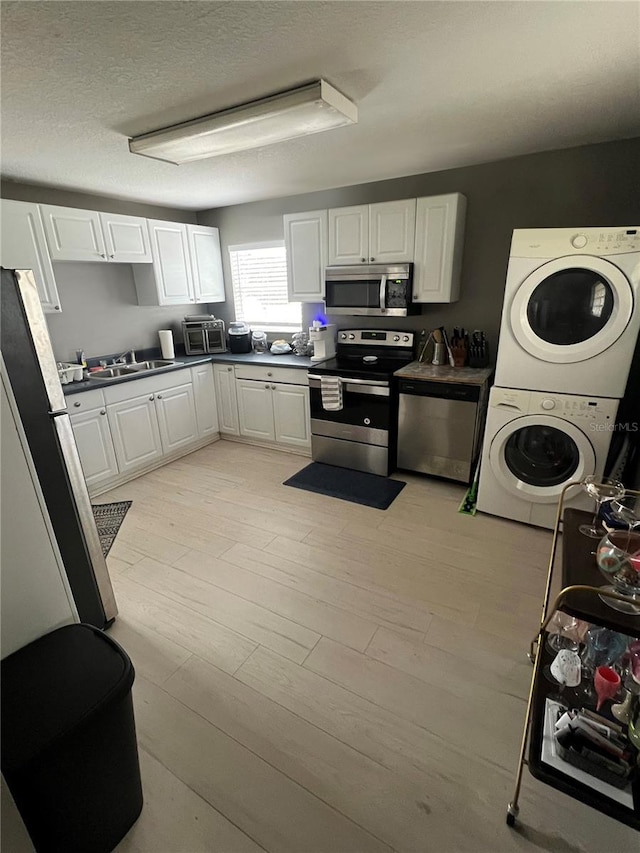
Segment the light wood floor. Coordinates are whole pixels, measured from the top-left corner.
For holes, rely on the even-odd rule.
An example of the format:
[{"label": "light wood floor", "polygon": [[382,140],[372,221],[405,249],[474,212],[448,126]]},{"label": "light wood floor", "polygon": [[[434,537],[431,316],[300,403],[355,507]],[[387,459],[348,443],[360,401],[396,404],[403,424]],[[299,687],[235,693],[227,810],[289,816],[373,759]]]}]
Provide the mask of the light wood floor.
[{"label": "light wood floor", "polygon": [[280,485],[308,460],[223,440],[100,497],[100,502],[129,498],[134,501],[108,560],[121,613],[111,633],[130,653],[137,671],[134,693],[145,795],[145,810],[117,853],[257,853],[422,853],[526,851],[565,853],[638,850],[636,833],[525,776],[519,831],[505,827],[505,808],[511,794],[530,672],[525,653],[539,617],[551,533],[484,516],[468,517],[456,513],[464,489],[414,476],[386,513]]}]

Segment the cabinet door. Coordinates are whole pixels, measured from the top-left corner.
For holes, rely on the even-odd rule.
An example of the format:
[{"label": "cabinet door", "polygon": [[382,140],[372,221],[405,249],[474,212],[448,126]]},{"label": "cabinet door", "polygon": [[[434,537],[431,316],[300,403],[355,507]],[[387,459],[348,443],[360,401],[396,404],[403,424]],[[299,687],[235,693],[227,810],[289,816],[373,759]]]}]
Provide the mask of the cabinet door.
[{"label": "cabinet door", "polygon": [[369,209],[367,205],[362,205],[328,210],[329,233],[329,265],[345,265],[369,262]]},{"label": "cabinet door", "polygon": [[169,454],[186,445],[194,443],[198,437],[193,387],[191,383],[187,383],[156,393],[155,400],[162,446],[164,453]]},{"label": "cabinet door", "polygon": [[118,470],[114,448],[105,408],[91,410],[70,416],[70,419],[86,482],[89,489],[118,475]]},{"label": "cabinet door", "polygon": [[219,422],[219,431],[224,434],[239,435],[238,409],[236,390],[236,383],[234,369],[232,365],[214,364],[214,376]]},{"label": "cabinet door", "polygon": [[312,302],[321,302],[324,298],[324,271],[327,264],[327,230],[328,216],[326,210],[305,213],[289,214],[284,216],[284,232],[287,261],[287,272],[289,301]]},{"label": "cabinet door", "polygon": [[442,303],[458,301],[459,295],[466,203],[466,199],[461,193],[438,196],[417,199],[416,229],[413,301],[424,303]]},{"label": "cabinet door", "polygon": [[40,298],[44,311],[53,313],[60,312],[61,308],[53,269],[49,255],[39,205],[9,200],[1,200],[1,236],[0,259],[2,266],[9,269],[29,269],[33,271]]},{"label": "cabinet door", "polygon": [[275,441],[274,421],[272,395],[272,384],[249,380],[236,380],[240,433],[241,435],[262,440]]},{"label": "cabinet door", "polygon": [[100,213],[99,216],[103,231],[108,259],[115,262],[132,263],[151,263],[151,253],[147,223],[144,218],[134,216]]},{"label": "cabinet door", "polygon": [[217,433],[219,429],[213,369],[211,363],[207,363],[191,368],[191,376],[194,393],[198,436],[202,438]]},{"label": "cabinet door", "polygon": [[219,232],[218,228],[192,225],[187,225],[187,231],[194,290],[195,301],[200,303],[219,302],[225,302],[225,292],[222,265]]},{"label": "cabinet door", "polygon": [[275,439],[278,443],[303,448],[311,448],[309,401],[309,392],[308,387],[284,384],[275,384],[273,388],[273,401],[275,432]]},{"label": "cabinet door", "polygon": [[369,206],[369,263],[413,262],[415,237],[416,199],[406,199],[399,201],[374,204]]},{"label": "cabinet door", "polygon": [[119,471],[125,473],[149,464],[162,457],[163,453],[153,394],[150,394],[107,406],[107,414],[117,460]]},{"label": "cabinet door", "polygon": [[148,223],[152,250],[153,266],[158,305],[185,304],[195,301],[188,246],[186,224],[149,220]]},{"label": "cabinet door", "polygon": [[40,205],[51,260],[108,262],[102,231],[99,214],[93,211],[46,205]]}]

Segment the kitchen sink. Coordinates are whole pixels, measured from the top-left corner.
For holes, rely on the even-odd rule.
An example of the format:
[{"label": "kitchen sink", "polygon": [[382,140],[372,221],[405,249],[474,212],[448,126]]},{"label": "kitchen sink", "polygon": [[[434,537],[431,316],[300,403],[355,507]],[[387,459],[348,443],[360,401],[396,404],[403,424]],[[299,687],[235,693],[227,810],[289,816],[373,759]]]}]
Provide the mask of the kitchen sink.
[{"label": "kitchen sink", "polygon": [[169,360],[149,360],[142,362],[136,362],[129,365],[132,370],[139,371],[154,370],[174,365],[177,362]]},{"label": "kitchen sink", "polygon": [[177,362],[168,360],[150,360],[142,362],[136,362],[125,365],[118,365],[101,369],[90,373],[90,378],[100,380],[109,380],[122,379],[137,375],[141,373],[150,372],[174,365]]},{"label": "kitchen sink", "polygon": [[90,373],[90,379],[111,380],[128,376],[135,375],[138,371],[129,366],[116,366],[102,369]]}]

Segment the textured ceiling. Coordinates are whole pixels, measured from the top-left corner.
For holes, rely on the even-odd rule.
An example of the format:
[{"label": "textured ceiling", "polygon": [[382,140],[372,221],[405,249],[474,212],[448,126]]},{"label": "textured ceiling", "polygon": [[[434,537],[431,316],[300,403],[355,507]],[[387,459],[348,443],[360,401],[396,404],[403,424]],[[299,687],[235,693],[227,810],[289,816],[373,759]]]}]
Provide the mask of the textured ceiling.
[{"label": "textured ceiling", "polygon": [[[640,5],[629,2],[352,2],[158,2],[114,2],[2,2],[2,174],[6,178],[184,208],[201,209],[479,163],[520,154],[640,135]],[[126,138],[323,77],[359,104],[359,124],[286,143],[178,167],[129,154]]]}]

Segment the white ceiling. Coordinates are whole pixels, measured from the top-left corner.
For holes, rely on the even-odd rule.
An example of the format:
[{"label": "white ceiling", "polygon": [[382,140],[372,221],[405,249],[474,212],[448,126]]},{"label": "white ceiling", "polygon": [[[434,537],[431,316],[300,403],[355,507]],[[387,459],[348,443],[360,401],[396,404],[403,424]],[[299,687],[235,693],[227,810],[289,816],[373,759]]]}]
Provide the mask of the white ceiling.
[{"label": "white ceiling", "polygon": [[[202,209],[480,163],[526,153],[640,135],[640,6],[635,2],[373,2],[362,0],[345,2],[156,2],[2,2],[2,173],[5,178],[190,209]],[[325,78],[358,104],[360,124],[269,147],[178,166],[130,155],[126,138],[316,79]]]}]

